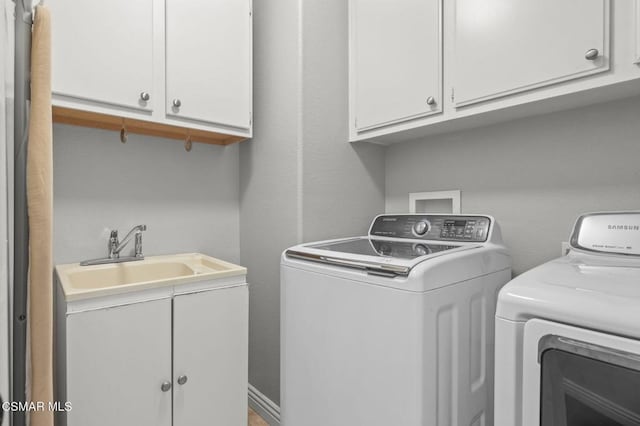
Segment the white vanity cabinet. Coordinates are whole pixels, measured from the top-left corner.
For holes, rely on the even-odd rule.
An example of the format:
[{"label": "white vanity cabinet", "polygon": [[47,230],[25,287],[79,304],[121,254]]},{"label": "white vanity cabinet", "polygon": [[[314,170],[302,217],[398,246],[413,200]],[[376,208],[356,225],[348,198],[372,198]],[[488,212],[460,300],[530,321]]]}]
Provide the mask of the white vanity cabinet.
[{"label": "white vanity cabinet", "polygon": [[72,403],[71,411],[58,414],[57,424],[71,426],[109,426],[116,425],[147,426],[203,426],[208,425],[245,426],[247,422],[248,355],[248,287],[243,277],[223,278],[220,282],[183,284],[168,288],[145,290],[127,295],[117,295],[64,303],[62,293],[58,291],[56,386],[58,399]]},{"label": "white vanity cabinet", "polygon": [[350,12],[350,127],[352,134],[442,112],[441,39],[441,0],[399,0],[393,1],[373,0],[351,0],[349,4]]},{"label": "white vanity cabinet", "polygon": [[609,0],[535,0],[508,1],[502,0],[455,0],[454,53],[454,79],[455,106],[461,106],[578,78],[609,70]]},{"label": "white vanity cabinet", "polygon": [[121,127],[132,133],[140,133],[179,139],[184,137],[207,143],[229,144],[252,136],[252,0],[212,0],[204,2],[195,0],[115,0],[107,2],[96,0],[55,0],[49,6],[52,13],[52,82],[54,122],[117,130]]}]

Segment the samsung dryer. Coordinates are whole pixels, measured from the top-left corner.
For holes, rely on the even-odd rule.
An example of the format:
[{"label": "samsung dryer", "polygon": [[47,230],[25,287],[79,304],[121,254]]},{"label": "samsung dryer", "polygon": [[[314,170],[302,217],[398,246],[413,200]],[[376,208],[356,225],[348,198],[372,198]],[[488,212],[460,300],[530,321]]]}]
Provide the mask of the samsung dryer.
[{"label": "samsung dryer", "polygon": [[519,276],[503,288],[499,296],[496,321],[496,369],[495,426],[570,426],[597,425],[640,425],[640,212],[586,214],[577,220],[570,241],[571,249],[568,255],[539,266]]},{"label": "samsung dryer", "polygon": [[501,239],[500,229],[492,217],[481,215],[382,215],[374,218],[367,236],[304,244],[287,249],[281,257],[281,421],[284,426],[371,426],[492,425],[494,311],[498,291],[511,277],[511,258]]}]

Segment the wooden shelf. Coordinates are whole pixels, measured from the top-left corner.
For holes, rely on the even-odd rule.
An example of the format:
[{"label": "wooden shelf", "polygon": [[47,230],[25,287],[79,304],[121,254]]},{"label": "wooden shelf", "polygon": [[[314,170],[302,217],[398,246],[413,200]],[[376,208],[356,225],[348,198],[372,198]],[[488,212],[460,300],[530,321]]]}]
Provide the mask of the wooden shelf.
[{"label": "wooden shelf", "polygon": [[192,142],[221,145],[228,145],[246,140],[247,138],[240,136],[236,136],[159,123],[120,117],[112,115],[90,112],[57,106],[53,106],[53,122],[78,126],[109,130],[120,131],[124,127],[127,133],[138,134],[174,139],[184,141],[190,137]]}]

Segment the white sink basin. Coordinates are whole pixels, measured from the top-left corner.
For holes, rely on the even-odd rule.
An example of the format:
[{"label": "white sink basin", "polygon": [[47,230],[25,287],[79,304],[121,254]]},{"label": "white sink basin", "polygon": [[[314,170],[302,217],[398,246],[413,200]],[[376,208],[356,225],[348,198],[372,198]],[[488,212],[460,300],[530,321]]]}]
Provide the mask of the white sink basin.
[{"label": "white sink basin", "polygon": [[56,265],[56,272],[67,301],[112,294],[116,294],[163,286],[194,282],[246,274],[246,268],[205,255],[195,253],[174,255],[149,257],[141,261],[108,264],[89,266],[82,266],[78,264]]}]

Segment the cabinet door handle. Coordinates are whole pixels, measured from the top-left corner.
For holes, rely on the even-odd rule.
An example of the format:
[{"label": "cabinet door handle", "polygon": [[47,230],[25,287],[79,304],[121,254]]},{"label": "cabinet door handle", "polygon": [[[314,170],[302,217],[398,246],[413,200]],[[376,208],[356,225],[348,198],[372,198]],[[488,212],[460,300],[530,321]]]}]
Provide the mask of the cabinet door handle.
[{"label": "cabinet door handle", "polygon": [[428,105],[432,106],[436,104],[436,101],[434,97],[433,96],[429,96],[426,101],[427,105]]},{"label": "cabinet door handle", "polygon": [[596,59],[599,55],[599,53],[598,49],[589,49],[585,54],[585,59],[592,61]]},{"label": "cabinet door handle", "polygon": [[149,101],[150,99],[150,94],[147,92],[141,92],[140,95],[140,99],[145,102]]},{"label": "cabinet door handle", "polygon": [[166,381],[162,383],[161,388],[162,392],[167,392],[171,389],[172,385],[171,382]]},{"label": "cabinet door handle", "polygon": [[183,385],[187,382],[188,378],[186,375],[182,375],[178,377],[177,382],[179,385]]},{"label": "cabinet door handle", "polygon": [[178,108],[182,107],[181,106],[181,102],[180,99],[174,99],[172,102],[173,107]]}]

